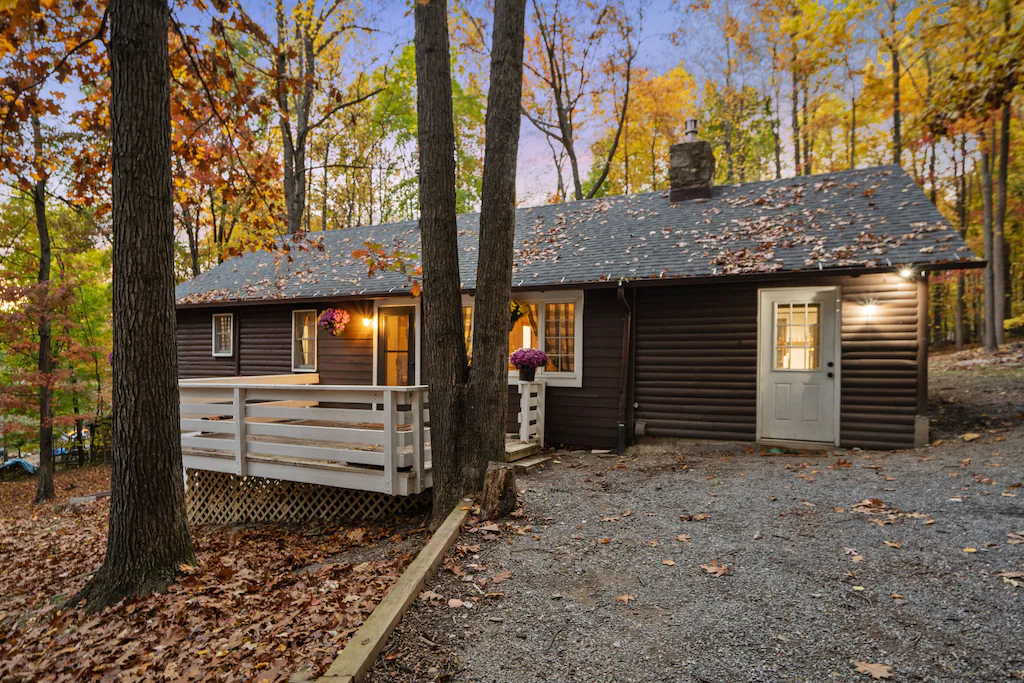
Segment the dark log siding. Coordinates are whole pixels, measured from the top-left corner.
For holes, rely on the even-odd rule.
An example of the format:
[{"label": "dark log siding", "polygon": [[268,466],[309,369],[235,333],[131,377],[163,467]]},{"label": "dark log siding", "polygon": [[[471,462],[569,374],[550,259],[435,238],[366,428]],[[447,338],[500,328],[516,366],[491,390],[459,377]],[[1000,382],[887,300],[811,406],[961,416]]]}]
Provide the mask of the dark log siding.
[{"label": "dark log siding", "polygon": [[655,287],[638,289],[636,296],[634,387],[634,420],[646,422],[646,434],[654,436],[748,440],[755,439],[757,355],[757,286],[723,284],[711,286]]},{"label": "dark log siding", "polygon": [[[547,444],[597,448],[615,448],[617,439],[617,417],[621,361],[624,309],[617,300],[615,289],[586,290],[584,297],[583,316],[583,387],[546,387],[545,435]],[[517,385],[509,388],[509,432],[518,432],[517,415],[519,398]]]},{"label": "dark log siding", "polygon": [[[840,443],[843,447],[888,448],[913,447],[915,439],[915,417],[923,414],[919,393],[926,367],[917,360],[922,354],[917,323],[926,289],[895,275],[865,275],[858,277],[805,277],[766,281],[636,288],[629,293],[634,305],[634,347],[631,420],[646,422],[646,434],[653,436],[754,441],[756,433],[757,295],[759,287],[841,285],[843,299],[841,357]],[[546,439],[549,444],[601,448],[615,448],[624,312],[614,289],[597,289],[584,292],[583,387],[548,387],[546,394]],[[181,378],[291,373],[291,312],[302,307],[267,304],[227,309],[178,310],[179,365]],[[340,336],[319,334],[318,369],[324,384],[371,384],[373,377],[373,328],[362,326],[361,317],[373,315],[371,302],[343,303],[353,320]],[[228,359],[212,357],[212,314],[235,312],[236,354]],[[509,389],[509,432],[517,431],[518,392],[514,386]],[[869,321],[864,317],[862,305],[873,302],[879,310]]]},{"label": "dark log siding", "polygon": [[[638,289],[636,297],[635,420],[645,422],[650,436],[723,439],[751,441],[756,437],[757,325],[757,294],[759,287],[841,285],[843,299],[841,357],[840,444],[845,447],[896,448],[913,447],[915,416],[918,412],[918,286],[893,274],[838,278],[808,277],[767,282]],[[862,305],[873,302],[879,310],[869,321],[864,317]]]},{"label": "dark log siding", "polygon": [[321,329],[318,338],[318,367],[321,384],[344,385],[369,385],[373,383],[373,344],[374,326],[363,326],[362,319],[373,315],[372,304],[362,305],[338,304],[349,312],[351,321],[337,338]]},{"label": "dark log siding", "polygon": [[[918,293],[916,284],[895,276],[863,276],[843,283],[843,326],[842,330],[840,440],[842,446],[872,448],[908,448],[914,446],[918,385]],[[878,312],[868,320],[864,315],[862,306],[874,302]]]},{"label": "dark log siding", "polygon": [[288,306],[268,305],[246,307],[237,309],[236,319],[240,319],[239,335],[240,375],[249,376],[291,373],[291,330],[292,310],[299,310]]},{"label": "dark log siding", "polygon": [[[308,306],[268,304],[220,309],[178,309],[179,374],[181,378],[219,377],[240,375],[251,376],[291,373],[291,357],[292,311],[309,310]],[[318,370],[323,384],[372,384],[372,328],[362,325],[362,317],[372,316],[373,310],[370,301],[343,304],[353,319],[340,336],[335,337],[322,330],[318,331]],[[227,312],[235,314],[235,354],[231,357],[212,357],[212,315]],[[322,312],[326,306],[318,306],[317,311]]]},{"label": "dark log siding", "polygon": [[[179,375],[180,379],[188,379],[208,377],[234,376],[237,372],[238,356],[238,309],[212,309],[190,310],[177,310],[177,331]],[[215,313],[235,313],[235,353],[230,357],[213,357],[212,352],[212,317]]]}]

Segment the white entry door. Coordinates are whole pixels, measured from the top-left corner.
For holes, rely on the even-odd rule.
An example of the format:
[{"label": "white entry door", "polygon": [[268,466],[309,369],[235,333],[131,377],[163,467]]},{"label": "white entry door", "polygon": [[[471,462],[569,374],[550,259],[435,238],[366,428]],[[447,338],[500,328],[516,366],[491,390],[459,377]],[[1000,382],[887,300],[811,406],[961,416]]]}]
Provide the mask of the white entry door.
[{"label": "white entry door", "polygon": [[838,443],[839,350],[839,293],[836,287],[760,289],[758,360],[759,372],[759,439]]}]

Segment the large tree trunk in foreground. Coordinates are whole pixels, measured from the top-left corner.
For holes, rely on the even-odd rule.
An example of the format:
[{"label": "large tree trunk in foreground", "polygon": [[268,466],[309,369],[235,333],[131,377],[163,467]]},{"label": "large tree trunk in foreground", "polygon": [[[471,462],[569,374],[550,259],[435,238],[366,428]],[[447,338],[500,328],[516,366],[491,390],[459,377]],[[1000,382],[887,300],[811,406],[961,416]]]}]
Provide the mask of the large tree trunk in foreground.
[{"label": "large tree trunk in foreground", "polygon": [[483,169],[477,278],[471,393],[473,407],[476,412],[473,440],[475,451],[466,464],[467,489],[475,491],[482,487],[489,460],[505,461],[504,443],[508,408],[508,342],[515,219],[516,169],[519,142],[526,0],[498,0],[495,6],[490,77],[485,127],[485,157]]},{"label": "large tree trunk in foreground", "polygon": [[422,246],[424,339],[422,347],[430,392],[430,411],[433,482],[433,517],[435,526],[449,514],[463,494],[463,456],[459,437],[466,419],[466,354],[462,318],[456,219],[455,154],[447,9],[446,0],[428,0],[415,5],[415,53],[417,84],[420,225]]},{"label": "large tree trunk in foreground", "polygon": [[51,323],[49,317],[50,272],[52,259],[51,244],[46,211],[46,174],[42,162],[42,138],[40,118],[34,113],[31,120],[38,178],[34,184],[32,194],[39,244],[39,264],[37,281],[40,288],[39,295],[38,351],[37,368],[39,375],[38,405],[39,413],[39,453],[40,463],[37,480],[36,504],[54,498],[54,490],[52,381],[53,369]]},{"label": "large tree trunk in foreground", "polygon": [[112,0],[110,6],[112,95],[111,104],[112,173],[114,374],[113,379],[113,474],[108,543],[104,563],[80,595],[93,610],[130,596],[143,596],[166,588],[174,579],[180,565],[195,562],[185,512],[179,425],[173,261],[173,199],[171,170],[169,77],[167,27],[170,13],[166,0]]}]

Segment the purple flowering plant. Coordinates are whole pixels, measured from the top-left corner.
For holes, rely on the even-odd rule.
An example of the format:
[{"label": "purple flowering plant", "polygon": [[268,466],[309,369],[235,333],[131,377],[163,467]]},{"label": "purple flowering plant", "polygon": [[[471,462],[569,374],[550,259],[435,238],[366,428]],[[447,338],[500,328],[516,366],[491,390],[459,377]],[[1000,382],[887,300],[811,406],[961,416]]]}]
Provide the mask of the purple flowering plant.
[{"label": "purple flowering plant", "polygon": [[321,315],[318,322],[318,326],[328,331],[334,336],[340,334],[351,320],[350,315],[345,309],[336,308],[325,310]]},{"label": "purple flowering plant", "polygon": [[544,351],[536,348],[520,348],[513,352],[509,357],[509,362],[518,368],[536,368],[541,367],[547,364],[548,358]]}]

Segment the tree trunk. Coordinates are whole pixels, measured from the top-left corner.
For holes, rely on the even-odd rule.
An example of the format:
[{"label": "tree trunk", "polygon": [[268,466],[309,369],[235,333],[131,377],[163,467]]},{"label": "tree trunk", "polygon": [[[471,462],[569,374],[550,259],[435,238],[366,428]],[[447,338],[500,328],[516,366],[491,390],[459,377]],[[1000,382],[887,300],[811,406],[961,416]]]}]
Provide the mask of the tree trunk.
[{"label": "tree trunk", "polygon": [[174,286],[173,190],[171,168],[169,70],[167,28],[170,16],[167,0],[111,0],[110,21],[113,266],[113,322],[114,340],[112,492],[107,549],[103,564],[78,597],[86,600],[87,609],[98,610],[125,597],[142,596],[165,589],[174,580],[180,565],[195,562],[185,511],[179,424]]},{"label": "tree trunk", "polygon": [[274,74],[278,114],[278,123],[282,141],[282,170],[283,188],[286,213],[287,234],[294,234],[300,230],[302,211],[297,202],[298,194],[296,171],[302,172],[302,167],[297,165],[295,157],[295,148],[291,125],[291,116],[288,96],[287,79],[287,56],[288,48],[285,38],[287,27],[283,2],[279,0],[276,5],[277,43],[274,59]]},{"label": "tree trunk", "polygon": [[994,284],[993,251],[993,211],[992,200],[993,188],[992,169],[993,161],[991,152],[988,146],[992,140],[985,140],[986,136],[982,134],[981,138],[983,213],[983,231],[985,255],[987,263],[984,273],[984,293],[983,342],[985,350],[991,352],[997,350],[997,339],[994,326],[996,306]]},{"label": "tree trunk", "polygon": [[1006,262],[1005,223],[1007,208],[1007,190],[1011,116],[1009,103],[1004,103],[1002,110],[999,146],[999,158],[992,240],[992,269],[993,273],[994,313],[993,323],[997,346],[1005,342],[1004,321],[1007,313]]},{"label": "tree trunk", "polygon": [[414,11],[419,159],[419,200],[422,249],[424,338],[422,347],[430,394],[431,439],[433,478],[433,523],[436,527],[455,507],[463,493],[463,455],[460,446],[460,433],[466,417],[466,353],[462,318],[456,219],[455,152],[447,8],[446,0],[431,0],[416,3]]},{"label": "tree trunk", "polygon": [[811,127],[808,113],[807,90],[807,79],[805,78],[802,83],[804,92],[804,102],[802,109],[804,116],[804,121],[800,128],[801,133],[804,137],[803,141],[804,151],[804,165],[800,168],[804,175],[811,175]]},{"label": "tree trunk", "polygon": [[[959,169],[956,200],[956,206],[959,223],[959,233],[962,239],[966,237],[967,223],[967,185],[966,166],[967,162],[966,143],[966,134],[962,134],[960,143],[961,155],[961,161]],[[955,321],[955,338],[957,351],[963,350],[965,342],[964,315],[965,311],[965,279],[962,269],[957,273],[957,283]],[[956,162],[956,151],[954,146],[953,155],[954,166]]]},{"label": "tree trunk", "polygon": [[849,162],[849,167],[851,170],[855,168],[856,154],[856,96],[854,95],[851,99],[851,126],[850,139]]},{"label": "tree trunk", "polygon": [[466,491],[480,490],[490,460],[505,460],[504,444],[508,404],[508,344],[515,221],[516,168],[519,142],[526,0],[498,0],[495,6],[490,78],[485,127],[485,154],[482,183],[480,226],[480,241],[473,339],[473,364],[470,371],[472,404],[475,414],[473,441],[476,450],[466,464]]},{"label": "tree trunk", "polygon": [[53,366],[49,295],[52,255],[46,208],[46,194],[47,178],[42,162],[42,140],[41,125],[38,115],[33,114],[31,119],[37,178],[32,194],[39,245],[39,266],[38,270],[39,300],[38,347],[37,369],[39,373],[38,403],[39,411],[39,451],[40,463],[37,480],[36,504],[54,498],[53,426],[52,392]]},{"label": "tree trunk", "polygon": [[896,22],[897,0],[888,0],[890,9],[891,47],[890,53],[892,70],[893,100],[893,163],[897,165],[901,164],[902,147],[901,128],[900,75],[900,58],[896,28]]},{"label": "tree trunk", "polygon": [[802,169],[800,141],[799,100],[799,83],[797,71],[794,64],[792,75],[791,106],[791,118],[792,138],[794,154],[794,172],[797,177],[802,174]]},{"label": "tree trunk", "polygon": [[508,464],[496,464],[488,467],[484,480],[483,491],[481,499],[481,518],[485,520],[497,519],[508,515],[516,509],[517,503],[514,470],[513,466]]}]

